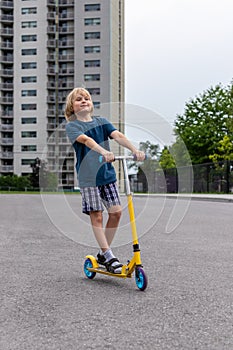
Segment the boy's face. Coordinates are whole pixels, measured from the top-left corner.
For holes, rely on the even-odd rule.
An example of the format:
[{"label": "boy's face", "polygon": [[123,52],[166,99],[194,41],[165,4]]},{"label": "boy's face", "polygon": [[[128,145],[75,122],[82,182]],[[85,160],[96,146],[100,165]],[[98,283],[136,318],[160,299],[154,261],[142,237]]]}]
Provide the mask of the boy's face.
[{"label": "boy's face", "polygon": [[75,98],[73,104],[73,110],[75,114],[89,114],[92,112],[93,108],[93,104],[91,99],[90,96],[84,94],[80,94],[78,93]]}]

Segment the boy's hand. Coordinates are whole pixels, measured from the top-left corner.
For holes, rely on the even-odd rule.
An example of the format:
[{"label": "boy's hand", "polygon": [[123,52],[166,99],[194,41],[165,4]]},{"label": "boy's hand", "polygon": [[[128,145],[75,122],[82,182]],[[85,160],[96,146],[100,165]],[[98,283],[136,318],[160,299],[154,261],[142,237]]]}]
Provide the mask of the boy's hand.
[{"label": "boy's hand", "polygon": [[141,161],[145,160],[146,157],[144,152],[142,151],[136,150],[134,153],[134,155],[137,161]]},{"label": "boy's hand", "polygon": [[104,158],[106,162],[113,162],[115,159],[115,157],[113,153],[111,152],[105,152],[103,155]]}]

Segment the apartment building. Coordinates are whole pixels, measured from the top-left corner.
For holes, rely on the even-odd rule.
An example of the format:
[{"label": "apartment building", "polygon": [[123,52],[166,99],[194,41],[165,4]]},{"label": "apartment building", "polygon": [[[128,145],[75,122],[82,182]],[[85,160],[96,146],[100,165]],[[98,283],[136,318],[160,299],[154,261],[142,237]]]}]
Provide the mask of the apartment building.
[{"label": "apartment building", "polygon": [[57,173],[59,186],[70,188],[75,185],[74,154],[64,131],[64,105],[67,94],[76,86],[82,86],[88,89],[92,95],[95,108],[95,115],[99,115],[102,104],[109,104],[117,102],[117,108],[109,108],[110,120],[122,130],[124,123],[124,114],[120,102],[124,102],[124,0],[0,0],[0,118],[0,175],[11,174],[26,175],[32,172],[31,164],[38,158],[44,157],[46,148],[46,159],[49,170]]}]

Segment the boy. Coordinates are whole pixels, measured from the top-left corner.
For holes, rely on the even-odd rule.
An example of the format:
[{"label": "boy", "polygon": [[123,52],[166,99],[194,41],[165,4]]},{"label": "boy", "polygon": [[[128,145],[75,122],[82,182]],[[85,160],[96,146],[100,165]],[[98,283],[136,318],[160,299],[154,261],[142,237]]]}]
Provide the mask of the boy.
[{"label": "boy", "polygon": [[[82,199],[82,211],[90,216],[93,231],[100,248],[97,258],[98,263],[104,265],[109,272],[116,273],[121,273],[121,269],[122,265],[112,252],[110,246],[116,232],[120,219],[122,210],[118,191],[116,183],[116,174],[114,168],[111,163],[114,161],[114,155],[110,149],[108,139],[113,139],[119,144],[127,148],[136,156],[137,160],[141,161],[145,159],[145,154],[134,147],[126,137],[104,118],[100,117],[92,117],[93,107],[91,96],[87,90],[83,88],[74,88],[66,98],[65,116],[67,121],[66,130],[68,136],[75,150],[77,159],[76,167]],[[102,213],[104,209],[103,203],[108,212],[108,218],[105,229],[103,227],[103,217]],[[100,165],[99,158],[100,154],[103,157],[106,163]]]}]

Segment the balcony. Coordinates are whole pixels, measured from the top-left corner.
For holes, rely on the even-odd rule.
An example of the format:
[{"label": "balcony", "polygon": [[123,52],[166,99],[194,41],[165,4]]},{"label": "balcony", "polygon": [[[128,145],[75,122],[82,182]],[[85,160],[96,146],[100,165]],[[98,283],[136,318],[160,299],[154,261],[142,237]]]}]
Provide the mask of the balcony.
[{"label": "balcony", "polygon": [[[74,0],[58,0],[58,4],[62,6],[73,6],[74,4]],[[47,0],[47,5],[51,5],[55,6],[56,2],[56,0]]]},{"label": "balcony", "polygon": [[2,41],[0,45],[1,49],[9,50],[9,49],[13,50],[13,42],[5,41],[6,42]]},{"label": "balcony", "polygon": [[55,48],[56,46],[56,40],[55,39],[51,39],[47,41],[47,47],[50,47]]},{"label": "balcony", "polygon": [[13,172],[14,168],[13,165],[1,165],[0,168],[0,172],[2,173],[6,172],[5,173]]},{"label": "balcony", "polygon": [[[70,54],[66,55],[59,55],[58,59],[60,63],[61,62],[73,62],[74,60],[74,54]],[[47,61],[52,61],[53,63],[56,59],[56,57],[54,53],[50,53],[52,54],[48,54],[47,57]]]},{"label": "balcony", "polygon": [[[64,75],[73,75],[74,73],[74,68],[60,68],[59,70],[59,74]],[[55,69],[56,68],[48,68],[47,70],[47,74],[50,75],[54,75],[56,74]]]},{"label": "balcony", "polygon": [[13,28],[2,28],[0,31],[1,35],[4,36],[13,36],[14,33]]},{"label": "balcony", "polygon": [[60,39],[59,44],[59,48],[63,48],[72,47],[73,49],[74,45],[74,40],[69,40],[61,41]]},{"label": "balcony", "polygon": [[55,6],[56,2],[56,0],[47,0],[47,5],[51,5]]},{"label": "balcony", "polygon": [[12,110],[10,111],[3,111],[5,110],[1,111],[0,115],[2,119],[13,119],[13,111]]},{"label": "balcony", "polygon": [[13,138],[2,138],[1,140],[0,138],[0,143],[3,145],[13,145],[14,141]]},{"label": "balcony", "polygon": [[59,15],[59,20],[74,20],[74,12],[72,11],[67,11],[69,12],[63,11],[65,12],[61,12]]},{"label": "balcony", "polygon": [[13,96],[8,96],[10,97],[0,97],[0,103],[3,104],[13,104],[14,100]]},{"label": "balcony", "polygon": [[[59,81],[59,82],[58,86],[59,90],[64,89],[73,89],[74,85],[74,80],[70,81]],[[47,88],[50,89],[56,89],[56,85],[55,81],[51,81],[47,83]]]},{"label": "balcony", "polygon": [[47,123],[47,129],[48,131],[52,131],[56,129],[57,128],[56,124],[52,123]]},{"label": "balcony", "polygon": [[71,26],[67,25],[69,26],[59,27],[59,33],[66,34],[70,34],[74,33],[74,26]]},{"label": "balcony", "polygon": [[0,126],[0,130],[3,131],[13,131],[14,129],[13,124],[3,124]]},{"label": "balcony", "polygon": [[76,1],[73,0],[59,0],[59,4],[62,8],[62,6],[67,6],[65,7],[70,6],[74,6],[74,2]]},{"label": "balcony", "polygon": [[47,17],[48,20],[55,20],[56,16],[56,13],[54,12],[48,12]]},{"label": "balcony", "polygon": [[67,55],[59,55],[59,61],[63,62],[67,61],[66,62],[70,61],[74,61],[74,54],[69,54]]},{"label": "balcony", "polygon": [[13,90],[13,83],[1,83],[0,85],[0,89],[3,90]]},{"label": "balcony", "polygon": [[3,8],[8,9],[13,9],[14,5],[13,6],[13,1],[0,1],[0,8],[5,9]]},{"label": "balcony", "polygon": [[0,154],[0,158],[3,159],[13,159],[14,157],[13,152],[3,152],[1,153]]},{"label": "balcony", "polygon": [[56,138],[55,136],[52,136],[48,138],[47,141],[48,144],[54,144],[58,143],[60,145],[70,145],[70,141],[69,141],[68,137],[60,137]]},{"label": "balcony", "polygon": [[9,63],[13,64],[14,59],[13,61],[13,55],[3,55],[5,56],[0,56],[0,61],[3,63]]},{"label": "balcony", "polygon": [[70,172],[68,173],[73,172],[74,172],[74,166],[63,166],[62,168],[62,172]]},{"label": "balcony", "polygon": [[[47,110],[47,116],[50,117],[56,117],[57,112],[56,109],[51,109],[53,108]],[[61,110],[59,110],[58,113],[58,117],[60,118],[64,118],[64,112]]]},{"label": "balcony", "polygon": [[13,73],[13,69],[2,69],[4,70],[0,70],[0,75],[4,77],[13,77],[14,71]]},{"label": "balcony", "polygon": [[6,14],[4,14],[0,16],[0,22],[11,23],[13,23],[14,19],[14,16],[12,15]]}]

